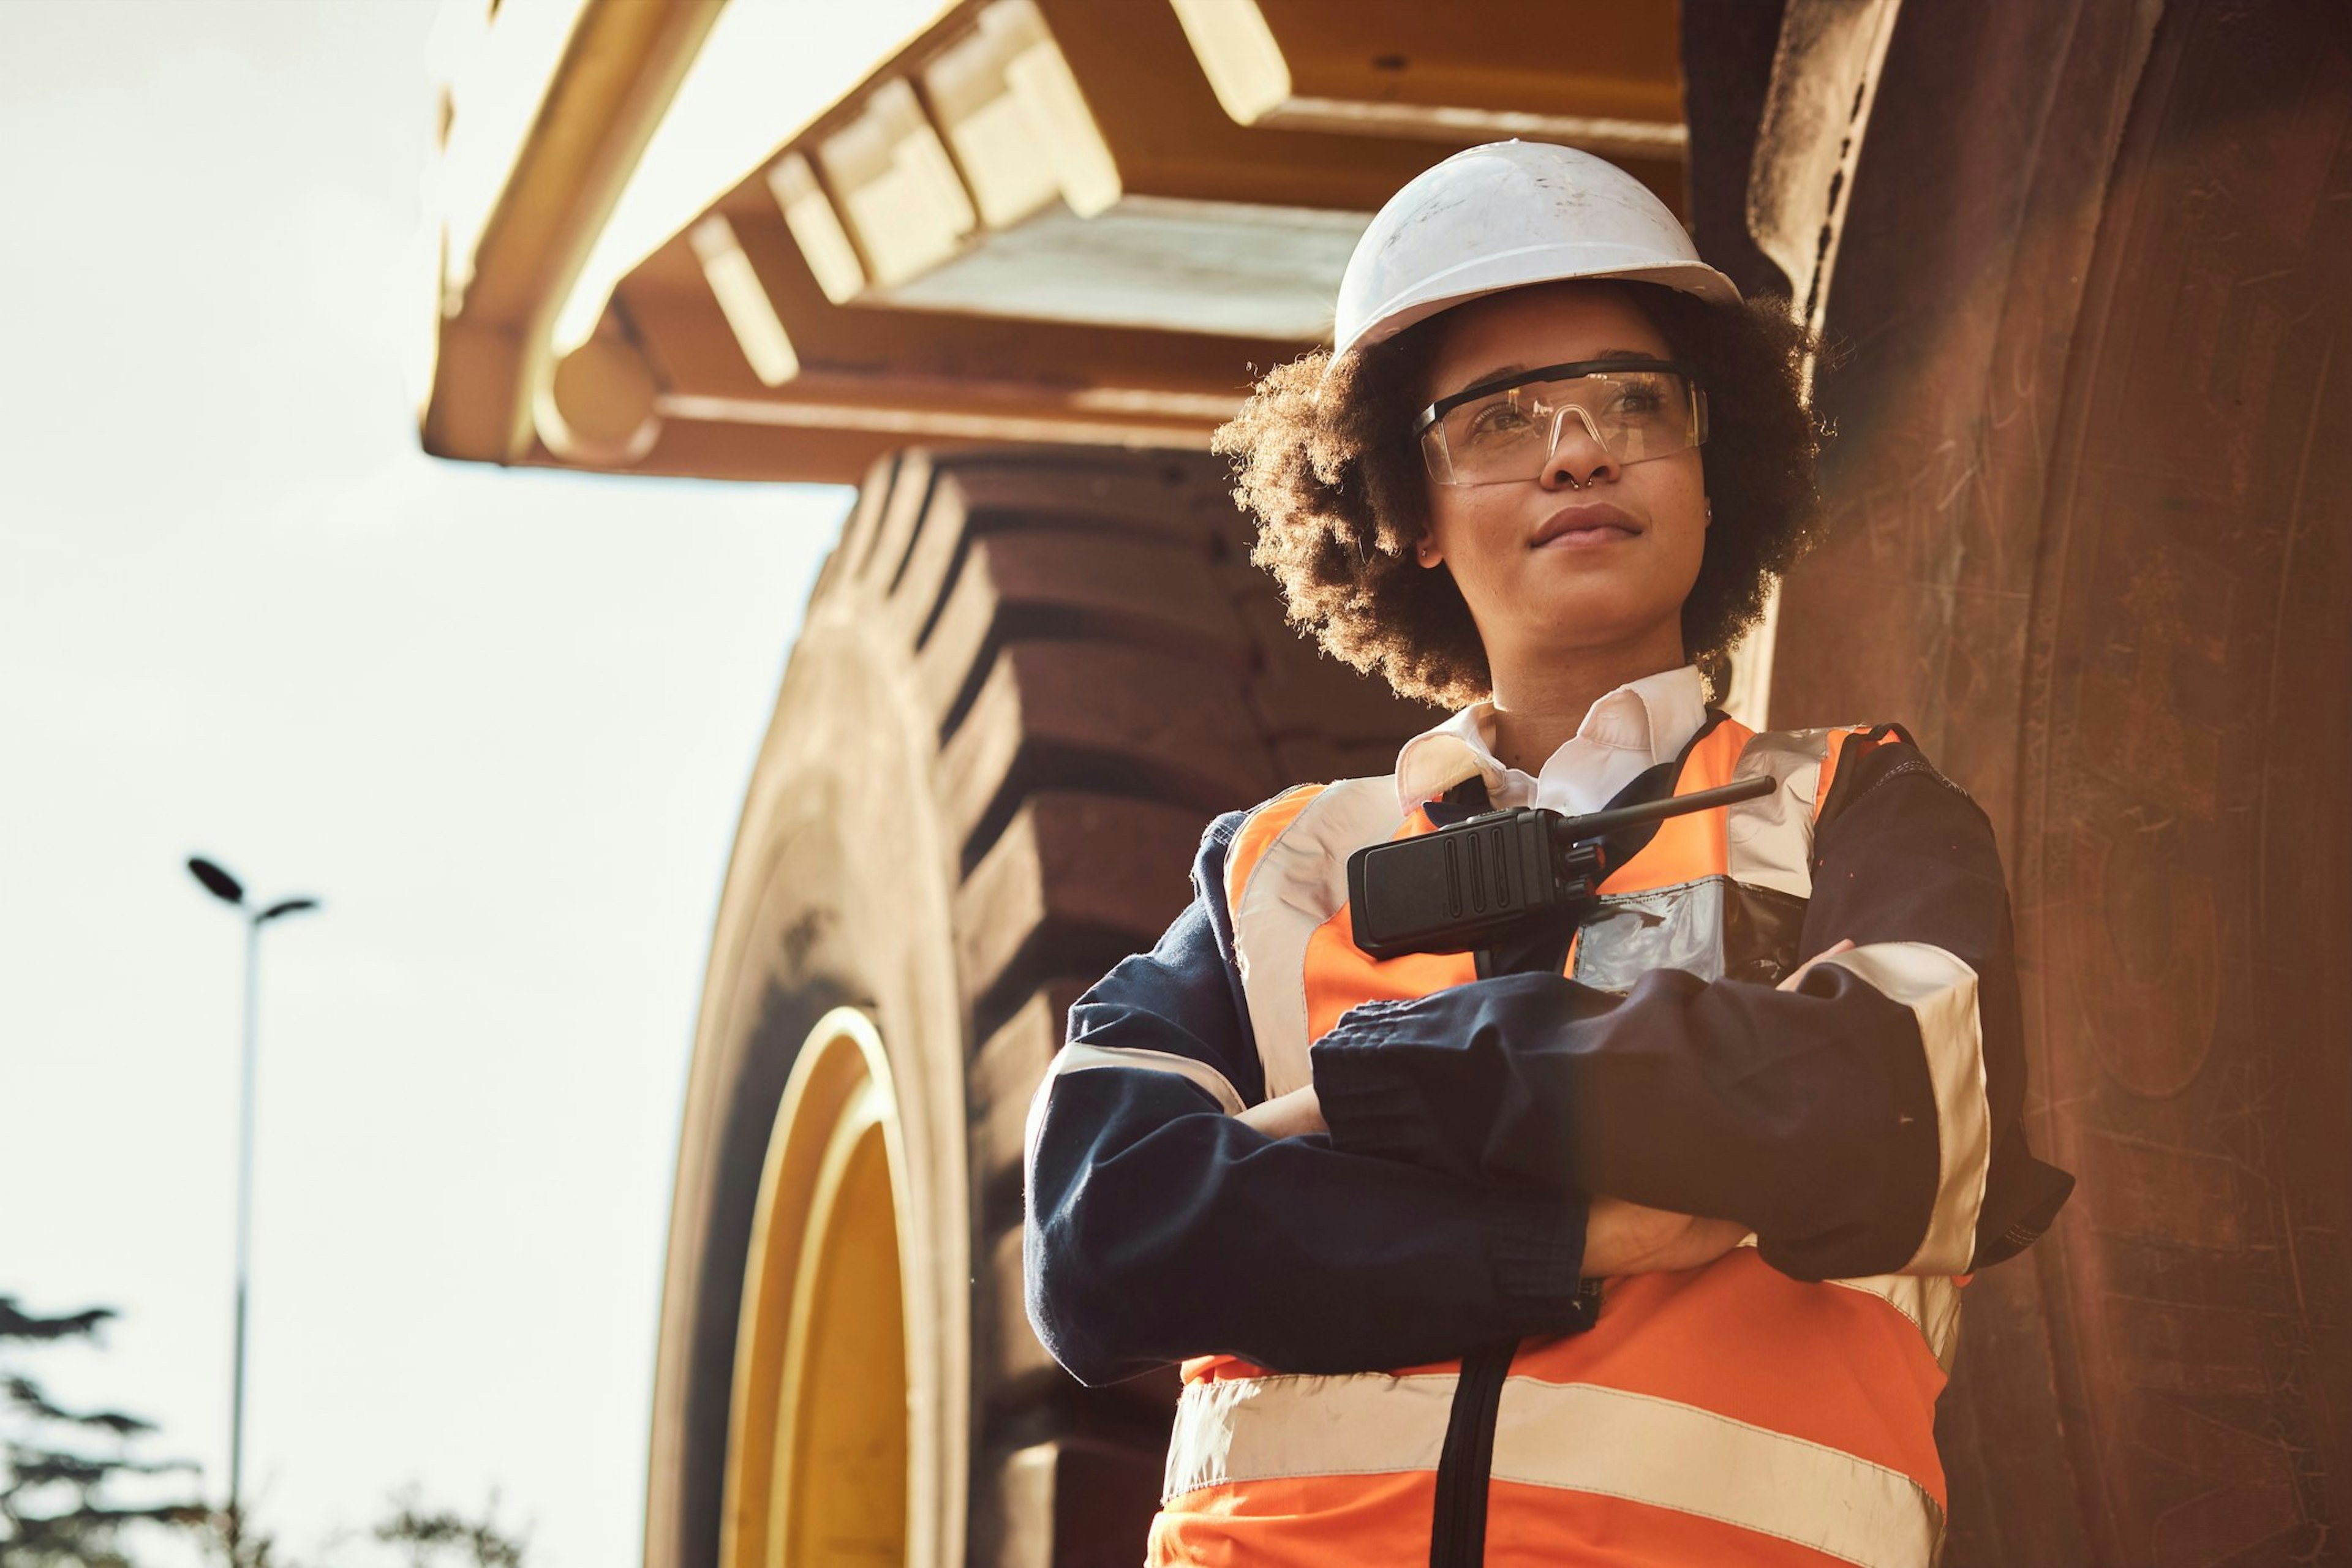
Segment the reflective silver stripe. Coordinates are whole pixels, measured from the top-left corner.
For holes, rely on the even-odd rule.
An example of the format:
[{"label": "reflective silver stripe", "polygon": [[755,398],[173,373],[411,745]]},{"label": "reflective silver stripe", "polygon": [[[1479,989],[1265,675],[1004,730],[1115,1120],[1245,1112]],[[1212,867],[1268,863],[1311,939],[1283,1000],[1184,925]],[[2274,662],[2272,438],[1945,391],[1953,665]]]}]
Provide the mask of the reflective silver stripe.
[{"label": "reflective silver stripe", "polygon": [[1885,1275],[1832,1280],[1823,1283],[1876,1296],[1916,1326],[1940,1369],[1948,1374],[1952,1369],[1960,1322],[1960,1287],[1955,1279],[1939,1275]]},{"label": "reflective silver stripe", "polygon": [[1441,1455],[1457,1378],[1452,1374],[1389,1375],[1370,1373],[1338,1376],[1282,1375],[1188,1384],[1178,1404],[1164,1484],[1163,1501],[1228,1482],[1307,1476],[1435,1470]]},{"label": "reflective silver stripe", "polygon": [[[1660,969],[1682,970],[1711,982],[1738,967],[1742,978],[1767,978],[1748,972],[1754,963],[1777,971],[1787,956],[1776,952],[1780,934],[1744,929],[1775,907],[1769,894],[1801,901],[1810,897],[1814,802],[1833,730],[1755,732],[1744,745],[1733,772],[1733,782],[1761,776],[1777,781],[1773,794],[1726,807],[1726,877],[1705,877],[1675,886],[1605,896],[1579,937],[1574,979],[1607,991],[1629,992],[1643,974]],[[1748,939],[1738,952],[1727,952],[1735,922]],[[1801,902],[1782,905],[1791,924],[1801,913]],[[1737,911],[1726,906],[1734,898],[1742,900]]]},{"label": "reflective silver stripe", "polygon": [[1841,1450],[1738,1421],[1694,1405],[1606,1387],[1513,1377],[1506,1383],[1497,1416],[1492,1475],[1499,1480],[1607,1495],[1703,1517],[1787,1540],[1868,1568],[1926,1568],[1936,1555],[1942,1531],[1941,1510],[1923,1487],[1907,1475]]},{"label": "reflective silver stripe", "polygon": [[1958,1275],[1970,1268],[1989,1165],[1990,1122],[1978,1009],[1978,976],[1970,967],[1945,949],[1923,942],[1887,942],[1864,945],[1824,960],[1848,971],[1915,1014],[1936,1100],[1939,1156],[1938,1185],[1928,1229],[1915,1255],[1898,1273]]},{"label": "reflective silver stripe", "polygon": [[1223,1075],[1204,1062],[1180,1055],[1137,1048],[1108,1047],[1076,1042],[1066,1045],[1055,1057],[1047,1070],[1046,1082],[1063,1074],[1105,1068],[1127,1068],[1165,1072],[1186,1079],[1211,1094],[1229,1115],[1238,1115],[1244,1108],[1242,1098]]},{"label": "reflective silver stripe", "polygon": [[1580,983],[1611,992],[1629,993],[1645,973],[1664,969],[1684,970],[1710,982],[1723,977],[1726,880],[1717,876],[1674,886],[1601,897],[1595,912],[1579,930],[1572,977]]},{"label": "reflective silver stripe", "polygon": [[1780,786],[1773,794],[1727,807],[1727,870],[1734,880],[1805,899],[1810,897],[1814,803],[1832,730],[1820,729],[1792,731],[1759,731],[1745,744],[1734,770],[1732,783],[1761,775],[1774,778]]},{"label": "reflective silver stripe", "polygon": [[[1497,1415],[1492,1475],[1502,1481],[1605,1495],[1708,1518],[1800,1543],[1868,1568],[1912,1568],[1930,1563],[1942,1530],[1941,1513],[1929,1494],[1910,1477],[1843,1451],[1674,1401],[1584,1384],[1560,1384],[1517,1375],[1506,1381]],[[1450,1374],[1273,1377],[1192,1384],[1180,1399],[1162,1499],[1169,1502],[1206,1487],[1301,1477],[1433,1471],[1439,1464],[1457,1378]]]},{"label": "reflective silver stripe", "polygon": [[[1933,1275],[1881,1275],[1819,1282],[1877,1297],[1916,1327],[1941,1369],[1948,1375],[1952,1368],[1959,1329],[1961,1301],[1959,1282],[1950,1277]],[[1737,1245],[1754,1248],[1759,1241],[1752,1232]]]},{"label": "reflective silver stripe", "polygon": [[1311,1083],[1304,963],[1310,937],[1347,902],[1347,858],[1357,848],[1391,838],[1402,822],[1391,776],[1340,781],[1321,791],[1265,849],[1231,909],[1238,963],[1269,1100]]},{"label": "reflective silver stripe", "polygon": [[1055,1054],[1031,1100],[1024,1125],[1024,1152],[1033,1158],[1046,1101],[1057,1079],[1068,1073],[1108,1068],[1137,1068],[1166,1073],[1184,1079],[1211,1094],[1227,1115],[1238,1115],[1245,1108],[1239,1094],[1223,1076],[1205,1062],[1174,1054],[1136,1048],[1107,1047],[1080,1043],[1066,1044]]}]

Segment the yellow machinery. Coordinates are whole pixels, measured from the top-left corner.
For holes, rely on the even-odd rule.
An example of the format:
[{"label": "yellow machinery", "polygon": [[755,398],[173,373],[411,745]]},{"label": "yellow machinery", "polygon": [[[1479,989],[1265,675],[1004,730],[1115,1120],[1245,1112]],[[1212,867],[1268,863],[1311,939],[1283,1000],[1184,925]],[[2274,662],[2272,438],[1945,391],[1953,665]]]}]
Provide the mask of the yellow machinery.
[{"label": "yellow machinery", "polygon": [[1833,537],[1787,582],[1779,634],[1743,651],[1732,700],[1775,724],[1900,718],[1992,814],[2013,868],[2043,1151],[2083,1175],[2080,1197],[2031,1258],[1978,1280],[1941,1436],[1953,1489],[1954,1563],[2313,1560],[2352,1519],[2342,1241],[2352,1201],[2346,980],[2352,827],[2326,781],[2346,776],[2352,614],[2352,42],[2330,1],[1541,0],[1472,7],[1397,0],[960,0],[801,97],[780,88],[816,40],[873,19],[785,0],[450,0],[436,354],[422,440],[455,459],[863,486],[811,604],[749,795],[715,937],[682,1132],[654,1415],[646,1558],[652,1565],[1132,1562],[1155,1496],[1170,1384],[1084,1392],[1045,1361],[1019,1310],[1021,1116],[1076,992],[1172,915],[1201,822],[1298,780],[1386,770],[1396,741],[1428,721],[1308,651],[1286,631],[1205,447],[1255,374],[1323,337],[1341,266],[1370,213],[1405,179],[1457,147],[1510,135],[1582,145],[1624,163],[1684,215],[1709,258],[1847,344],[1816,388],[1839,433],[1824,478]]}]

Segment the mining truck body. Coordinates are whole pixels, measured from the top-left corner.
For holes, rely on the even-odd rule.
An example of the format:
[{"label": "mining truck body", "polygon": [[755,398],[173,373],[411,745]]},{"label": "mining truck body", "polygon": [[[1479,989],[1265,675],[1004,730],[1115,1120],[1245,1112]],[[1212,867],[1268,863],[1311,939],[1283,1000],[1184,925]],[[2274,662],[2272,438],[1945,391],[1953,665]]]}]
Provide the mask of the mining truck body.
[{"label": "mining truck body", "polygon": [[2058,1227],[2024,1258],[1977,1279],[1943,1421],[1954,1564],[2327,1561],[2352,1522],[2346,1251],[2352,1112],[2352,23],[2336,0],[1701,0],[1454,6],[1374,0],[965,0],[805,105],[760,96],[803,10],[741,0],[459,0],[445,108],[436,356],[422,439],[444,457],[613,471],[857,483],[858,501],[813,595],[750,789],[717,922],[680,1141],[652,1428],[646,1561],[657,1568],[849,1560],[1015,1567],[1136,1561],[1157,1491],[1173,1379],[1085,1391],[1050,1363],[1020,1308],[1022,1118],[1077,991],[1175,914],[1202,824],[1297,782],[1380,772],[1431,717],[1319,657],[1287,628],[1207,444],[1254,373],[1314,345],[1353,237],[1388,193],[1454,149],[1508,134],[1582,145],[1622,162],[1669,201],[1711,261],[1825,331],[1827,542],[1787,579],[1773,625],[1737,652],[1730,703],[1752,722],[1899,720],[1992,816],[2011,869],[2028,1009],[2036,1147],[2082,1183]]}]

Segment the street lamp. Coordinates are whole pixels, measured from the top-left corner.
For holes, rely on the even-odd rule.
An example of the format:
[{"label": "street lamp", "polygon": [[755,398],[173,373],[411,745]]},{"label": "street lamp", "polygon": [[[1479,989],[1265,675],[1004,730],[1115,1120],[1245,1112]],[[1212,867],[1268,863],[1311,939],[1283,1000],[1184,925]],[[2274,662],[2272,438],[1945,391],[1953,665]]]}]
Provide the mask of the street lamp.
[{"label": "street lamp", "polygon": [[264,926],[281,918],[320,909],[320,900],[310,897],[289,898],[259,908],[248,904],[242,882],[216,863],[202,857],[191,857],[186,863],[189,872],[212,896],[235,908],[245,917],[247,929],[238,1155],[231,1451],[227,1517],[228,1558],[236,1565],[242,1532],[241,1485],[251,1212],[253,1128],[256,1093],[257,972],[260,934]]}]

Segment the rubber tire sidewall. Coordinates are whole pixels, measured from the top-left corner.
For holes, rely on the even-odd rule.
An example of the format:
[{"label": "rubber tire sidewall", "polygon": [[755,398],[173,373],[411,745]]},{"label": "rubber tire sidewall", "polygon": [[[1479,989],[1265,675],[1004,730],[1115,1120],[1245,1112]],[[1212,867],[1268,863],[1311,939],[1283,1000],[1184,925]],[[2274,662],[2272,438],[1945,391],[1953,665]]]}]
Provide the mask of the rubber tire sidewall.
[{"label": "rubber tire sidewall", "polygon": [[873,1020],[887,1053],[907,1168],[898,1173],[908,1343],[910,1566],[961,1563],[969,1467],[970,1314],[963,1017],[958,998],[950,902],[957,874],[938,826],[927,780],[936,745],[922,721],[906,645],[894,626],[848,584],[817,595],[786,671],[770,734],[751,785],[719,911],[684,1117],[665,1297],[661,1376],[657,1381],[646,1551],[648,1568],[718,1562],[734,1363],[753,1208],[783,1089],[809,1031],[835,1006],[855,1006]]}]

